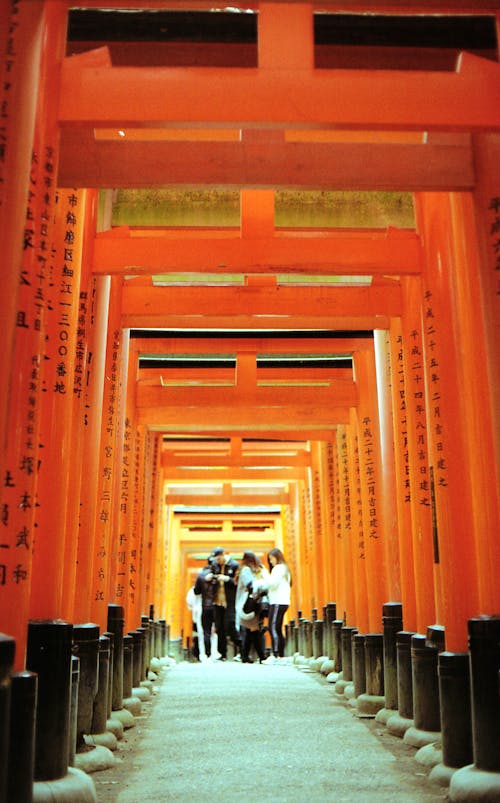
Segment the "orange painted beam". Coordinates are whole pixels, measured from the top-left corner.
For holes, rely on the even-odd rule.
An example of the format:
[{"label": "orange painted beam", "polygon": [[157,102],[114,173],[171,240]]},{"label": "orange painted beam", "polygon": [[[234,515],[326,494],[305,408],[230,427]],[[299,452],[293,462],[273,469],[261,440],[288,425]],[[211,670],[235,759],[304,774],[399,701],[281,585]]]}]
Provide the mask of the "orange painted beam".
[{"label": "orange painted beam", "polygon": [[[233,368],[178,368],[160,367],[158,368],[140,368],[140,377],[143,384],[157,384],[161,382],[165,385],[201,385],[214,383],[234,384],[235,372]],[[333,379],[352,379],[352,369],[331,367],[325,368],[307,368],[301,367],[299,371],[295,368],[257,368],[257,383],[263,385],[270,382],[284,384],[301,384],[309,382],[327,382]]]},{"label": "orange painted beam", "polygon": [[[197,187],[213,184],[235,189],[250,187],[285,189],[388,190],[414,191],[418,190],[469,189],[474,185],[474,171],[470,145],[466,143],[445,144],[321,142],[275,142],[268,137],[256,145],[243,139],[239,142],[158,141],[150,139],[159,129],[142,129],[142,141],[137,141],[137,134],[125,130],[125,137],[118,140],[96,139],[93,129],[65,128],[61,133],[59,183],[65,186],[111,187]],[[176,133],[171,129],[160,129],[167,133]],[[350,137],[357,132],[345,132]]]},{"label": "orange painted beam", "polygon": [[190,483],[222,481],[227,482],[245,482],[260,483],[264,481],[273,484],[304,479],[307,468],[303,467],[274,467],[264,468],[215,466],[206,468],[200,467],[169,467],[165,474],[166,482],[186,482]]},{"label": "orange painted beam", "polygon": [[173,272],[254,273],[296,273],[349,275],[386,274],[412,274],[420,272],[421,240],[414,234],[389,230],[388,233],[366,235],[353,233],[345,234],[307,233],[251,239],[218,236],[217,232],[193,240],[186,232],[170,232],[168,237],[136,234],[109,237],[106,233],[96,236],[94,250],[94,272],[98,274],[128,273],[133,274],[148,274]]},{"label": "orange painted beam", "polygon": [[323,316],[348,317],[377,315],[398,316],[402,313],[401,289],[398,282],[368,286],[353,287],[319,286],[289,286],[261,287],[246,286],[230,287],[165,287],[139,287],[123,285],[123,318],[125,326],[134,327],[136,319],[150,319],[152,328],[158,328],[160,321],[171,315],[182,316],[202,315],[206,318],[245,315],[250,308],[252,316],[273,315],[277,316],[312,317],[320,310]]},{"label": "orange painted beam", "polygon": [[137,387],[136,403],[138,408],[158,408],[185,407],[195,408],[231,406],[233,408],[270,407],[294,405],[343,406],[356,406],[359,397],[355,383],[348,380],[331,380],[329,387],[286,387],[282,386],[272,387],[257,387],[244,382],[242,386],[226,387],[179,387],[143,386],[140,382]]},{"label": "orange painted beam", "polygon": [[290,407],[245,408],[241,407],[188,407],[182,410],[175,406],[167,407],[142,407],[138,409],[138,423],[147,425],[151,428],[177,433],[206,432],[223,433],[230,435],[239,433],[250,436],[256,431],[263,437],[262,432],[301,432],[303,437],[307,437],[308,431],[333,429],[338,423],[347,423],[350,409],[346,406],[319,406],[313,404]]},{"label": "orange painted beam", "polygon": [[[368,315],[346,317],[336,316],[285,316],[277,317],[270,315],[265,317],[265,330],[292,330],[303,331],[334,330],[357,330],[388,329],[390,325],[390,317],[383,315]],[[203,318],[203,328],[209,330],[231,329],[236,330],[262,330],[263,324],[263,318],[249,314],[231,317],[213,316]],[[172,315],[162,319],[161,328],[176,330],[197,330],[200,326],[200,316],[180,316]],[[153,314],[127,318],[126,326],[133,328],[157,328],[159,323],[157,318]],[[297,293],[302,292],[297,287]]]},{"label": "orange painted beam", "polygon": [[131,341],[131,346],[136,349],[139,356],[152,355],[172,355],[179,354],[190,355],[228,353],[242,353],[256,350],[258,354],[280,354],[349,355],[356,351],[372,347],[373,342],[372,338],[336,337],[334,330],[331,337],[309,337],[293,339],[264,337],[248,338],[238,338],[237,333],[226,340],[217,337],[191,338],[174,337],[156,338],[138,338]]},{"label": "orange painted beam", "polygon": [[260,468],[270,467],[275,468],[278,472],[283,468],[304,468],[310,465],[311,459],[310,454],[304,452],[298,455],[275,456],[269,455],[236,458],[213,454],[191,456],[162,453],[161,466],[167,470],[171,467],[179,468],[186,467],[208,467],[212,466],[218,468],[222,467],[242,469],[255,467]]},{"label": "orange painted beam", "polygon": [[500,130],[500,66],[495,63],[463,52],[456,72],[385,71],[355,70],[168,68],[80,68],[67,58],[63,66],[59,118],[60,125],[120,126],[179,125],[184,128],[203,121],[206,127],[249,127],[266,122],[267,126],[311,128],[331,125],[354,129],[426,130],[469,131]]}]

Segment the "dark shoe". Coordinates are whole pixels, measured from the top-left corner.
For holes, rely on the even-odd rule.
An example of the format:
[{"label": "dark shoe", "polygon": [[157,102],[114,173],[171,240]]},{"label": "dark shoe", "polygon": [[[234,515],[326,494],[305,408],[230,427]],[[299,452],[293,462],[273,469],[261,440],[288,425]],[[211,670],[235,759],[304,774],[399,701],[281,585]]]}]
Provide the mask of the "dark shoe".
[{"label": "dark shoe", "polygon": [[243,658],[242,661],[242,663],[248,663],[253,664],[254,662],[254,660],[249,658]]}]

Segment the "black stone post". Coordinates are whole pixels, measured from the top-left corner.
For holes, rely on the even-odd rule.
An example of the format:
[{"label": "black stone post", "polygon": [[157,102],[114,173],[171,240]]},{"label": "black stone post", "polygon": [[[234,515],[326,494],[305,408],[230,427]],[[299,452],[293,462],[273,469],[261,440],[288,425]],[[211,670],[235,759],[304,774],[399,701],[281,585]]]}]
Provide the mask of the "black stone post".
[{"label": "black stone post", "polygon": [[77,732],[76,749],[78,753],[85,747],[84,735],[92,733],[92,722],[94,703],[98,688],[99,633],[99,626],[93,623],[75,624],[73,630],[73,651],[80,660],[80,675],[78,697]]},{"label": "black stone post", "polygon": [[293,653],[300,653],[300,632],[299,623],[294,621],[293,632]]},{"label": "black stone post", "polygon": [[324,654],[331,660],[333,660],[333,633],[332,629],[333,623],[336,617],[336,602],[329,602],[324,607],[324,623],[325,621],[324,630]]},{"label": "black stone post", "polygon": [[152,632],[151,627],[151,623],[148,617],[143,615],[141,618],[141,625],[145,630],[144,653],[145,674],[145,678],[147,678],[149,668],[151,659],[151,634]]},{"label": "black stone post", "polygon": [[473,763],[470,688],[469,653],[463,653],[441,652],[438,657],[438,673],[442,746],[442,759],[445,766],[453,768],[457,768]]},{"label": "black stone post", "polygon": [[161,658],[167,656],[166,633],[166,623],[165,619],[161,618],[158,621],[160,629],[160,652],[159,657]]},{"label": "black stone post", "polygon": [[132,696],[133,680],[133,666],[134,644],[133,636],[128,634],[123,637],[124,644],[123,653],[124,672],[123,670],[123,694],[125,700]]},{"label": "black stone post", "polygon": [[357,628],[345,626],[342,626],[341,631],[342,659],[342,663],[343,681],[352,681],[353,679],[352,644],[353,636],[358,633]]},{"label": "black stone post", "polygon": [[366,690],[366,676],[365,653],[365,634],[355,632],[352,637],[351,646],[352,644],[352,670],[354,689],[354,697],[364,694]]},{"label": "black stone post", "polygon": [[428,643],[426,637],[421,634],[414,634],[411,640],[412,673],[414,720],[416,730],[431,732],[440,732],[439,693],[437,668],[438,654],[438,648]]},{"label": "black stone post", "polygon": [[11,679],[11,705],[9,749],[7,780],[7,795],[5,800],[17,803],[33,803],[33,787],[35,736],[35,721],[37,690],[37,675],[28,671],[22,671],[12,674]]},{"label": "black stone post", "polygon": [[112,678],[112,710],[121,710],[123,705],[123,639],[124,611],[123,606],[115,604],[109,604],[108,609],[107,626],[108,630],[114,634],[113,671]]},{"label": "black stone post", "polygon": [[413,696],[412,673],[411,648],[411,640],[414,634],[412,631],[400,631],[396,636],[397,664],[398,694],[398,713],[403,718],[413,720]]},{"label": "black stone post", "polygon": [[313,609],[312,607],[311,617],[311,621],[313,622],[317,620],[318,616],[318,610],[315,606]]},{"label": "black stone post", "polygon": [[142,659],[141,654],[141,635],[137,630],[129,632],[129,634],[133,640],[133,687],[135,688],[139,687],[141,678]]},{"label": "black stone post", "polygon": [[107,721],[108,717],[108,698],[109,684],[110,662],[110,641],[109,637],[103,635],[99,637],[98,668],[98,686],[97,693],[94,700],[91,729],[91,734],[101,734],[106,732]]},{"label": "black stone post", "polygon": [[472,698],[472,723],[474,763],[477,769],[500,773],[500,616],[485,617],[470,619],[468,623]]},{"label": "black stone post", "polygon": [[398,710],[397,658],[396,639],[397,632],[402,631],[403,626],[402,603],[390,602],[383,605],[383,650],[384,672],[384,685],[385,709]]},{"label": "black stone post", "polygon": [[147,629],[143,627],[138,627],[137,631],[140,635],[140,642],[139,640],[140,648],[140,679],[141,681],[145,679],[147,670],[146,669],[147,643]]},{"label": "black stone post", "polygon": [[109,661],[108,682],[107,705],[107,718],[110,719],[112,712],[113,685],[114,665],[114,646],[115,638],[114,633],[108,630],[104,632],[103,636],[107,637],[109,641]]},{"label": "black stone post", "polygon": [[10,636],[0,633],[0,803],[6,803],[7,771],[7,757],[9,753],[9,731],[11,696],[11,674],[13,667],[15,655],[15,640]]},{"label": "black stone post", "polygon": [[339,619],[335,619],[332,624],[332,647],[334,666],[334,671],[338,673],[342,672],[342,634],[343,620]]},{"label": "black stone post", "polygon": [[32,620],[28,626],[27,657],[27,669],[38,674],[38,689],[36,723],[35,771],[34,776],[35,780],[56,780],[67,775],[68,763],[70,711],[72,640],[72,624],[61,620]]},{"label": "black stone post", "polygon": [[78,699],[79,689],[80,667],[80,660],[76,655],[72,655],[71,662],[71,686],[70,709],[69,744],[68,745],[68,762],[69,766],[74,766],[77,738]]},{"label": "black stone post", "polygon": [[312,629],[313,623],[308,620],[304,620],[303,624],[304,626],[304,657],[308,658],[312,658]]},{"label": "black stone post", "polygon": [[365,658],[366,680],[366,694],[379,697],[384,697],[384,667],[383,634],[375,633],[371,633],[365,635]]},{"label": "black stone post", "polygon": [[305,625],[306,619],[302,617],[298,620],[299,628],[298,640],[299,642],[299,651],[300,655],[305,656]]},{"label": "black stone post", "polygon": [[323,655],[323,620],[319,619],[315,619],[312,624],[312,657],[317,658]]}]

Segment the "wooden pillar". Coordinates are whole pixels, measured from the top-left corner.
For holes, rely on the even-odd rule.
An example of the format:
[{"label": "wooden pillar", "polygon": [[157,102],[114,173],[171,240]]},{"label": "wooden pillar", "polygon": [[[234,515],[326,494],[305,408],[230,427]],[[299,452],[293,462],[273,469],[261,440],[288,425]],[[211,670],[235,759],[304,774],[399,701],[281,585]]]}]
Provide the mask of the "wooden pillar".
[{"label": "wooden pillar", "polygon": [[94,555],[95,513],[97,505],[97,497],[99,466],[99,448],[101,431],[107,323],[109,307],[110,277],[93,277],[89,283],[85,301],[85,327],[88,340],[88,354],[85,369],[84,385],[82,470],[80,494],[80,521],[78,542],[74,605],[74,617],[76,622],[88,622],[91,616],[91,593]]},{"label": "wooden pillar", "polygon": [[[473,459],[482,461],[482,471],[487,468],[489,485],[496,484],[496,495],[491,488],[482,513],[487,517],[482,533],[477,532],[480,608],[481,612],[491,612],[500,610],[498,575],[500,555],[498,544],[498,516],[500,485],[500,423],[498,413],[500,406],[500,346],[498,334],[500,327],[500,134],[495,134],[473,136],[476,185],[472,198],[476,224],[478,261],[473,263],[477,271],[478,282],[473,282],[473,298],[478,300],[470,312],[476,321],[473,325],[482,332],[484,360],[477,360],[476,369],[487,368],[488,406],[484,405],[483,414],[476,422],[476,426],[492,428],[493,452],[490,437],[487,432],[480,435],[484,450],[474,453]],[[470,242],[470,217],[467,212],[466,219],[466,242]],[[475,494],[474,501],[476,515],[476,503],[480,506],[482,500]],[[500,29],[500,21],[497,14],[497,34]],[[479,385],[484,389],[484,378]]]},{"label": "wooden pillar", "polygon": [[314,566],[315,584],[317,604],[316,607],[320,608],[326,603],[325,562],[325,552],[324,535],[325,531],[324,522],[323,493],[323,487],[321,469],[322,458],[320,441],[311,443],[311,487],[313,510],[314,552]]},{"label": "wooden pillar", "polygon": [[282,69],[311,70],[314,66],[313,9],[313,5],[304,3],[290,4],[291,3],[278,4],[270,2],[261,2],[259,6],[258,25],[258,65],[260,69]]},{"label": "wooden pillar", "polygon": [[0,353],[0,374],[4,379],[4,389],[0,397],[0,476],[4,475],[7,441],[9,432],[8,409],[11,378],[15,369],[13,360],[18,296],[20,287],[19,277],[23,258],[23,231],[25,224],[37,108],[39,104],[38,95],[42,48],[46,67],[42,80],[49,82],[52,76],[47,70],[47,59],[57,62],[60,51],[58,47],[52,53],[50,48],[56,46],[56,31],[63,42],[65,30],[65,10],[61,12],[61,5],[55,2],[52,9],[42,2],[24,3],[11,0],[3,5],[0,14],[2,29],[0,75],[1,96],[0,145],[0,240],[2,251],[2,269],[0,273],[0,327],[3,343]]},{"label": "wooden pillar", "polygon": [[391,358],[390,339],[389,332],[384,330],[375,330],[374,335],[374,347],[376,367],[377,386],[380,432],[381,464],[383,480],[381,505],[383,511],[385,564],[387,568],[387,587],[388,601],[401,601],[401,573],[398,531],[398,507],[396,503],[397,491],[395,465],[395,450],[393,424],[394,416],[392,400],[392,380],[393,372]]},{"label": "wooden pillar", "polygon": [[387,600],[387,570],[385,562],[383,507],[382,502],[384,491],[380,452],[380,434],[378,410],[376,370],[373,350],[365,349],[354,354],[355,380],[359,389],[359,403],[357,409],[359,440],[360,474],[363,509],[363,516],[369,608],[369,626],[371,632],[380,632],[382,607]]},{"label": "wooden pillar", "polygon": [[482,444],[470,443],[470,424],[464,412],[463,395],[471,390],[463,386],[460,366],[463,346],[460,330],[468,314],[466,307],[471,303],[458,295],[456,284],[460,279],[452,235],[453,223],[449,193],[417,194],[419,228],[423,235],[425,248],[424,301],[424,346],[428,415],[429,448],[432,487],[435,497],[437,536],[441,574],[440,607],[441,618],[445,628],[447,650],[460,652],[467,650],[467,620],[479,610],[477,559],[475,545],[472,494],[479,492],[469,472],[471,449],[481,448]]},{"label": "wooden pillar", "polygon": [[403,348],[403,338],[400,318],[393,318],[391,322],[390,331],[392,376],[391,383],[394,431],[396,487],[396,502],[398,509],[398,534],[400,563],[401,597],[405,627],[416,632],[417,626],[415,578],[412,533],[412,514],[410,480],[410,471],[407,404],[408,392],[406,386],[406,377]]},{"label": "wooden pillar", "polygon": [[81,263],[81,250],[84,213],[84,191],[59,190],[55,208],[55,219],[49,263],[49,289],[45,332],[46,341],[43,359],[42,388],[43,396],[40,425],[40,457],[37,499],[36,533],[34,547],[30,610],[31,618],[50,619],[62,617],[62,592],[65,579],[65,539],[76,535],[66,533],[66,513],[69,478],[73,458],[71,441],[73,406],[72,381],[76,351]]},{"label": "wooden pillar", "polygon": [[439,599],[439,554],[436,531],[433,522],[433,500],[428,448],[429,440],[427,425],[428,419],[428,402],[425,391],[424,350],[422,326],[422,286],[420,277],[402,277],[402,285],[404,312],[402,322],[402,365],[405,377],[409,467],[409,497],[412,521],[411,528],[413,547],[413,569],[416,599],[416,618],[413,623],[405,617],[405,629],[413,629],[423,634],[429,625],[434,623],[439,614],[436,606]]},{"label": "wooden pillar", "polygon": [[337,602],[338,597],[337,590],[335,567],[336,567],[336,502],[335,451],[335,433],[330,441],[325,442],[324,462],[324,488],[323,490],[326,513],[326,549],[325,562],[328,580],[328,601],[333,601]]},{"label": "wooden pillar", "polygon": [[109,599],[110,579],[114,567],[110,564],[111,542],[113,523],[116,519],[116,508],[113,497],[115,472],[119,463],[117,429],[119,425],[118,416],[120,402],[119,375],[121,360],[121,306],[122,278],[114,275],[111,280],[107,329],[106,350],[102,408],[97,497],[97,502],[95,512],[93,569],[92,574],[92,595],[90,617],[102,630],[106,629]]},{"label": "wooden pillar", "polygon": [[80,537],[81,488],[82,484],[83,460],[85,449],[85,396],[86,384],[85,379],[87,371],[89,354],[88,349],[89,344],[90,316],[88,289],[92,279],[91,272],[91,254],[89,238],[89,231],[94,237],[96,225],[97,203],[97,190],[85,190],[82,212],[81,241],[81,258],[82,272],[78,302],[76,347],[74,358],[72,384],[71,388],[73,401],[71,441],[72,467],[69,475],[66,514],[66,531],[68,535],[65,541],[65,579],[62,598],[62,618],[68,621],[87,621],[74,618],[77,568],[78,564],[78,548]]},{"label": "wooden pillar", "polygon": [[128,589],[127,620],[130,624],[131,629],[137,627],[140,622],[142,600],[141,596],[143,576],[143,531],[145,469],[147,465],[147,448],[148,434],[146,428],[141,425],[136,428],[136,434],[134,439],[135,449],[133,492],[133,508],[132,525],[129,548],[127,569],[128,579]]},{"label": "wooden pillar", "polygon": [[354,605],[350,622],[357,627],[361,633],[369,632],[369,604],[368,595],[365,526],[363,516],[363,498],[361,488],[358,423],[355,408],[350,408],[350,423],[347,428],[346,449],[342,470],[346,512],[345,525],[348,530],[351,543],[351,555],[353,582]]},{"label": "wooden pillar", "polygon": [[349,426],[340,424],[337,428],[337,473],[338,481],[337,492],[336,557],[336,578],[338,591],[337,610],[338,618],[343,618],[348,625],[356,626],[356,591],[353,561],[353,541],[351,507],[351,487],[349,479],[349,455],[348,448]]}]

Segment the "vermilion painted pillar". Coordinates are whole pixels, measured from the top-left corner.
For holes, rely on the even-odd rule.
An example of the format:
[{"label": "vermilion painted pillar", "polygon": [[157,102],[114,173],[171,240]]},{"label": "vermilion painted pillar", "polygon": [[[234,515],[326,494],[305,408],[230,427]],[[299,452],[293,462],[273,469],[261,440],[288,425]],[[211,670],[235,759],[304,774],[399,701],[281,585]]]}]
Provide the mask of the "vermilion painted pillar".
[{"label": "vermilion painted pillar", "polygon": [[73,378],[76,350],[85,196],[85,192],[65,189],[59,191],[55,206],[55,219],[49,263],[49,283],[42,379],[42,404],[40,424],[40,458],[37,496],[36,534],[34,544],[30,606],[30,618],[50,619],[62,617],[62,591],[65,578],[65,539],[77,537],[77,532],[66,532],[66,507],[71,465],[76,456],[72,454]]},{"label": "vermilion painted pillar", "polygon": [[82,470],[80,496],[80,510],[74,604],[74,619],[78,622],[90,621],[91,597],[89,590],[92,586],[94,549],[95,517],[97,502],[99,459],[99,447],[101,430],[107,323],[109,306],[110,276],[91,279],[86,292],[85,305],[85,335],[88,342],[88,352],[84,380]]},{"label": "vermilion painted pillar", "polygon": [[422,285],[420,277],[401,277],[404,312],[402,322],[402,363],[405,379],[409,468],[408,466],[409,494],[412,521],[411,528],[413,547],[413,569],[416,597],[416,618],[414,623],[405,618],[405,629],[413,629],[424,634],[427,627],[440,617],[436,606],[439,599],[439,552],[433,514],[433,499],[429,458],[428,413],[428,401],[425,390],[424,351],[422,324]]},{"label": "vermilion painted pillar", "polygon": [[379,632],[382,607],[387,600],[387,569],[385,562],[383,507],[383,498],[384,490],[380,451],[380,435],[377,393],[377,384],[374,355],[372,350],[365,349],[354,354],[355,380],[359,389],[359,400],[357,411],[359,442],[360,476],[363,505],[363,517],[367,573],[367,585],[369,605],[369,626],[371,632]]},{"label": "vermilion painted pillar", "polygon": [[131,621],[131,627],[137,627],[140,622],[142,598],[143,566],[143,556],[142,552],[143,544],[144,485],[147,462],[147,448],[148,434],[146,428],[141,425],[137,429],[134,441],[135,450],[134,461],[133,496],[132,502],[133,508],[131,533],[129,546],[127,571],[128,579],[127,622]]},{"label": "vermilion painted pillar", "polygon": [[125,627],[127,631],[135,629],[137,623],[129,613],[130,606],[131,580],[129,572],[133,533],[136,468],[136,440],[137,429],[135,419],[135,401],[136,381],[138,370],[138,354],[134,346],[134,341],[127,338],[128,352],[126,374],[125,412],[122,430],[121,462],[118,467],[117,478],[119,482],[119,513],[116,540],[115,579],[114,598],[116,602],[124,607],[125,615]]},{"label": "vermilion painted pillar", "polygon": [[367,573],[366,552],[360,472],[358,423],[355,408],[350,408],[350,423],[347,429],[346,445],[347,449],[346,461],[343,467],[343,485],[345,493],[346,517],[346,523],[351,541],[351,556],[353,572],[354,598],[354,607],[352,617],[352,621],[362,634],[369,631],[369,610],[367,584]]},{"label": "vermilion painted pillar", "polygon": [[325,560],[325,546],[324,541],[325,533],[324,518],[323,495],[323,488],[321,468],[321,442],[313,442],[311,445],[311,486],[313,509],[315,581],[316,589],[317,607],[320,607],[326,603]]},{"label": "vermilion painted pillar", "polygon": [[[15,367],[13,362],[20,269],[23,256],[23,231],[25,223],[34,135],[43,36],[46,35],[45,56],[49,54],[48,48],[56,42],[51,38],[56,28],[64,42],[65,26],[65,11],[57,1],[51,10],[44,2],[22,3],[11,0],[3,5],[0,12],[2,23],[2,36],[0,54],[1,117],[0,122],[0,240],[2,251],[2,269],[0,273],[0,328],[4,345],[0,351],[0,369],[4,390],[0,397],[0,476],[4,476],[7,438],[9,429],[8,410],[10,378]],[[59,50],[57,46],[52,55],[54,62],[58,62]]]},{"label": "vermilion painted pillar", "polygon": [[336,539],[336,498],[335,456],[336,452],[334,439],[325,442],[324,457],[324,479],[323,496],[326,512],[326,533],[327,545],[325,559],[325,563],[328,579],[328,601],[338,601],[335,569]]},{"label": "vermilion painted pillar", "polygon": [[398,535],[400,560],[401,596],[405,626],[412,630],[416,630],[416,598],[412,533],[412,515],[410,481],[410,468],[408,436],[407,394],[405,373],[401,319],[393,318],[390,325],[391,363],[392,372],[391,383],[395,451],[396,493],[396,502],[398,509]]},{"label": "vermilion painted pillar", "polygon": [[475,545],[472,495],[479,492],[469,470],[471,450],[481,448],[482,444],[470,442],[471,428],[464,411],[463,394],[471,390],[464,385],[460,365],[462,358],[462,341],[460,329],[468,314],[464,300],[457,294],[456,283],[460,277],[452,234],[454,221],[451,211],[449,193],[417,194],[418,222],[425,246],[424,303],[423,307],[426,384],[428,403],[428,426],[432,489],[435,495],[437,535],[441,573],[440,606],[441,618],[445,628],[447,651],[462,652],[467,650],[467,620],[478,611],[479,603],[477,560]]},{"label": "vermilion painted pillar", "polygon": [[376,330],[374,334],[374,344],[376,367],[378,402],[380,430],[381,461],[383,480],[383,486],[382,507],[383,511],[385,564],[387,568],[387,586],[388,600],[397,601],[401,600],[401,571],[398,532],[398,507],[395,503],[397,492],[395,466],[393,420],[394,416],[391,387],[393,374],[391,358],[390,337],[388,331]]},{"label": "vermilion painted pillar", "polygon": [[294,4],[277,4],[270,2],[261,2],[259,6],[258,25],[258,65],[260,69],[298,69],[311,70],[314,65],[313,8],[311,4],[300,3]]},{"label": "vermilion painted pillar", "polygon": [[71,441],[72,459],[72,469],[69,474],[66,513],[66,529],[68,536],[65,542],[65,579],[62,598],[62,617],[68,621],[87,621],[74,618],[77,567],[78,563],[78,549],[80,534],[81,491],[85,443],[84,439],[86,430],[84,423],[86,395],[86,377],[88,368],[89,346],[88,336],[90,327],[89,293],[88,288],[92,279],[91,275],[92,255],[88,232],[95,233],[97,209],[97,190],[85,190],[82,214],[81,239],[81,278],[78,302],[76,343],[71,387],[73,403]]},{"label": "vermilion painted pillar", "polygon": [[92,586],[92,597],[90,613],[91,620],[100,626],[103,630],[106,628],[109,599],[110,575],[112,568],[110,564],[111,540],[113,529],[113,522],[116,518],[116,507],[113,496],[115,471],[119,462],[117,433],[120,392],[119,384],[121,351],[121,310],[122,278],[114,276],[111,280],[107,334],[100,444],[99,445],[99,464],[97,502],[95,514],[95,531]]},{"label": "vermilion painted pillar", "polygon": [[340,424],[337,428],[337,462],[336,466],[338,479],[337,492],[338,503],[337,508],[336,547],[335,551],[336,556],[337,608],[338,618],[344,619],[346,623],[354,626],[356,617],[356,600],[355,577],[353,563],[353,544],[351,498],[351,486],[349,478],[349,453],[348,448],[349,426]]},{"label": "vermilion painted pillar", "polygon": [[[498,581],[500,554],[497,535],[500,480],[500,424],[498,413],[500,406],[500,347],[498,333],[500,326],[500,136],[495,134],[473,136],[476,185],[472,198],[477,233],[478,281],[475,285],[475,292],[479,290],[480,298],[470,314],[476,318],[480,315],[484,336],[484,364],[488,375],[489,417],[476,421],[477,426],[489,426],[488,418],[492,416],[493,455],[488,436],[481,435],[484,451],[474,455],[474,460],[481,459],[487,468],[491,482],[496,484],[497,492],[496,496],[491,492],[484,510],[487,520],[477,544],[481,611],[491,612],[500,610],[500,591]],[[469,217],[467,213],[467,243],[469,240]],[[497,14],[497,33],[500,24]],[[481,503],[475,497],[474,503]],[[495,477],[492,469],[495,465]]]}]

